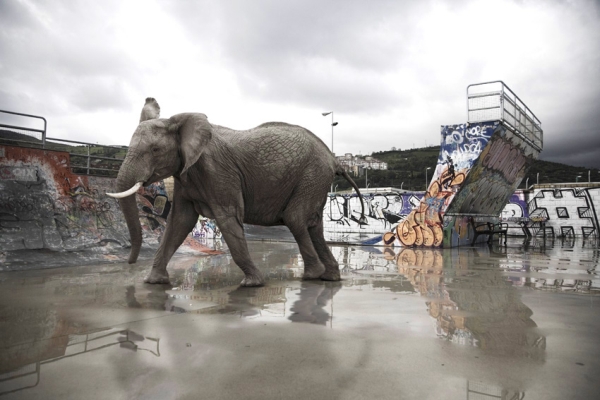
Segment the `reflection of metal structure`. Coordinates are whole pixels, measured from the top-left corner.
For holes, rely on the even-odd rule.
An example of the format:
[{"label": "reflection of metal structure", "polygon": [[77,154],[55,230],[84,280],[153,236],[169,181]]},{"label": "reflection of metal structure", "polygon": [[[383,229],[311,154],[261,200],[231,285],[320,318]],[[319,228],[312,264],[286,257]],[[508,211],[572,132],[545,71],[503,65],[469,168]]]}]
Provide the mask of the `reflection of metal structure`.
[{"label": "reflection of metal structure", "polygon": [[[74,349],[78,346],[84,348],[76,350],[72,353],[27,365],[17,371],[21,371],[30,366],[35,366],[35,370],[28,372],[22,372],[12,376],[10,372],[0,376],[0,383],[10,382],[19,379],[25,379],[32,376],[35,376],[35,383],[24,386],[17,387],[8,391],[0,392],[0,396],[36,387],[40,383],[41,367],[43,365],[59,361],[63,359],[68,358],[118,345],[123,348],[135,351],[145,351],[149,352],[155,356],[160,357],[159,343],[160,339],[156,338],[145,337],[130,330],[118,330],[108,333],[104,333],[97,335],[93,333],[82,335],[72,335],[69,339],[69,343],[64,350],[66,354],[70,349]],[[156,348],[155,350],[143,348],[139,347],[138,343],[142,342],[146,339],[155,342]],[[115,338],[118,340],[108,343],[100,342],[101,344],[93,348],[98,342],[114,336],[115,335],[126,335]],[[82,341],[77,339],[83,338]]]},{"label": "reflection of metal structure", "polygon": [[467,381],[467,400],[475,399],[480,400],[489,399],[512,400],[522,400],[525,396],[525,392],[510,391],[499,387],[481,382],[475,382]]},{"label": "reflection of metal structure", "polygon": [[497,120],[501,121],[512,131],[530,144],[539,151],[542,151],[543,141],[543,132],[541,128],[541,122],[511,89],[502,81],[487,82],[469,85],[467,88],[467,98],[468,120],[469,123]]}]

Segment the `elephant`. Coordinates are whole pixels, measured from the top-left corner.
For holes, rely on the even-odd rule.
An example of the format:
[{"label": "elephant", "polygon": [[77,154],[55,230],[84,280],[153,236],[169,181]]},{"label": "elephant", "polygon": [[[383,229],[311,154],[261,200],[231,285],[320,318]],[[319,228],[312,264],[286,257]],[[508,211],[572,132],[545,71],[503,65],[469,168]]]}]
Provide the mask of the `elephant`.
[{"label": "elephant", "polygon": [[[209,123],[207,115],[200,113],[180,113],[166,119],[160,117],[160,109],[155,99],[148,97],[142,111],[139,124],[133,135],[125,158],[118,173],[116,187],[119,193],[106,193],[117,198],[131,237],[130,264],[137,262],[142,240],[141,228],[135,194],[140,187],[173,176],[174,186],[171,210],[167,218],[166,228],[154,258],[152,268],[144,282],[162,284],[170,283],[166,264],[194,227],[200,215],[215,220],[235,262],[245,274],[241,286],[262,286],[265,282],[264,278],[251,259],[243,230],[243,223],[266,226],[286,225],[294,236],[305,264],[303,279],[341,280],[339,266],[327,245],[323,233],[323,211],[329,189],[336,174],[342,176],[354,187],[362,201],[358,188],[321,139],[305,128],[280,122],[268,122],[248,130],[238,131]],[[363,203],[361,223],[365,223]]]}]

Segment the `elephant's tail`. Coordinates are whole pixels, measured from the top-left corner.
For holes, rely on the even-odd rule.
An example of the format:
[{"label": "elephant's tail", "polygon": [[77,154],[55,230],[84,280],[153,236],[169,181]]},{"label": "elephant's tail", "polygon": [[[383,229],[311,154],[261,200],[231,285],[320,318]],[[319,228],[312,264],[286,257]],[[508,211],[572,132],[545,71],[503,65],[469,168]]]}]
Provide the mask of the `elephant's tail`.
[{"label": "elephant's tail", "polygon": [[360,224],[367,224],[367,221],[365,215],[365,210],[364,201],[362,196],[358,187],[354,181],[341,166],[338,166],[338,170],[336,171],[336,175],[339,175],[345,178],[352,186],[356,191],[360,200],[361,204],[361,217],[359,221]]}]

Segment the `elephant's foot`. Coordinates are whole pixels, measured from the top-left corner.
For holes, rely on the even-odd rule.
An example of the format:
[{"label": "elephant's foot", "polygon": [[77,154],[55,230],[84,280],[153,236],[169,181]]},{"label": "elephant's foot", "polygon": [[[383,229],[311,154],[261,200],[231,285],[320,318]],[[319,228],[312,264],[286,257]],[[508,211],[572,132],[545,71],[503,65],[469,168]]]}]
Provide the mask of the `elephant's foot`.
[{"label": "elephant's foot", "polygon": [[168,284],[170,283],[169,276],[166,270],[164,271],[157,271],[159,270],[152,269],[150,273],[144,280],[145,283],[156,284]]},{"label": "elephant's foot", "polygon": [[319,279],[326,271],[325,267],[321,264],[309,267],[305,267],[305,268],[302,280],[312,280]]},{"label": "elephant's foot", "polygon": [[321,280],[328,281],[340,281],[341,277],[339,269],[330,269],[325,271],[320,277]]},{"label": "elephant's foot", "polygon": [[264,278],[259,274],[249,274],[245,276],[240,285],[246,287],[252,287],[263,286],[264,284]]}]

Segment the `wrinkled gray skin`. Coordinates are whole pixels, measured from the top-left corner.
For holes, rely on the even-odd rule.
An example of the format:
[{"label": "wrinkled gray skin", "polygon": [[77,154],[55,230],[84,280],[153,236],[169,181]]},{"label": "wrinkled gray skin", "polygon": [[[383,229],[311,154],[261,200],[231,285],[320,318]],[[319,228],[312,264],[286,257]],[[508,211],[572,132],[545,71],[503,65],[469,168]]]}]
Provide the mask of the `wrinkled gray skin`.
[{"label": "wrinkled gray skin", "polygon": [[[144,281],[148,283],[170,283],[166,267],[171,257],[196,224],[199,214],[216,220],[235,262],[245,274],[241,286],[258,286],[264,283],[263,277],[250,258],[243,230],[243,223],[268,226],[285,224],[295,237],[305,264],[304,279],[340,280],[339,268],[324,239],[322,217],[327,194],[335,174],[343,175],[358,190],[355,184],[343,170],[325,144],[311,132],[301,127],[277,122],[267,123],[246,131],[238,131],[210,124],[204,114],[196,113],[177,114],[168,119],[158,119],[160,109],[154,98],[148,98],[141,115],[141,121],[131,140],[130,147],[117,177],[117,189],[122,192],[143,181],[143,186],[174,175],[174,194],[165,232],[154,259],[152,270]],[[142,241],[141,228],[135,194],[119,199],[130,232],[132,247],[128,263],[136,263]]]}]

